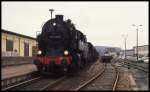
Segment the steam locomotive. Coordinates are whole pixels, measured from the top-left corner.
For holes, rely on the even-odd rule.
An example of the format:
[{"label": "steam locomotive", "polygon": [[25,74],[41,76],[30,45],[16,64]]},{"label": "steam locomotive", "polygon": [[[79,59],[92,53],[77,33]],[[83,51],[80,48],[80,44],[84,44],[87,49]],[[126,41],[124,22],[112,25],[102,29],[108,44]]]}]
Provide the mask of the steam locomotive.
[{"label": "steam locomotive", "polygon": [[78,70],[83,68],[86,67],[89,62],[93,62],[97,60],[99,55],[98,54],[98,53],[94,47],[90,42],[87,42],[86,36],[81,32],[75,28],[74,24],[72,23],[70,19],[66,20],[63,19],[63,15],[56,15],[55,18],[53,18],[49,20],[43,25],[41,35],[40,33],[37,37],[38,46],[38,50],[35,60],[34,58],[34,63],[39,71],[42,73],[50,74],[57,73],[62,73],[78,71]]}]

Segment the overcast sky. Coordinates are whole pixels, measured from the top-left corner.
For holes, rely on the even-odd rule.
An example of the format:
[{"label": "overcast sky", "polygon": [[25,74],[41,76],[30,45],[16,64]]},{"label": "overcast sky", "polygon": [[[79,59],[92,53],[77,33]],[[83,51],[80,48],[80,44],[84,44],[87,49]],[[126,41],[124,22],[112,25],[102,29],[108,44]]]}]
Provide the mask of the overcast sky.
[{"label": "overcast sky", "polygon": [[6,29],[6,30],[26,35],[34,37],[36,37],[36,31],[41,31],[41,27],[43,23],[50,19],[50,13],[48,10],[52,8],[55,10],[52,17],[56,17],[53,15],[58,14],[63,14],[65,18],[66,19],[70,18],[75,25],[77,29],[81,31],[87,36],[87,40],[95,45],[104,46],[112,46],[124,48],[124,39],[122,35],[128,34],[127,35],[127,49],[131,49],[132,47],[136,45],[136,28],[131,25],[134,24],[138,25],[142,24],[144,26],[140,27],[139,28],[139,45],[147,45],[148,43],[148,36],[149,38],[148,31],[148,2],[2,2],[2,29]]}]

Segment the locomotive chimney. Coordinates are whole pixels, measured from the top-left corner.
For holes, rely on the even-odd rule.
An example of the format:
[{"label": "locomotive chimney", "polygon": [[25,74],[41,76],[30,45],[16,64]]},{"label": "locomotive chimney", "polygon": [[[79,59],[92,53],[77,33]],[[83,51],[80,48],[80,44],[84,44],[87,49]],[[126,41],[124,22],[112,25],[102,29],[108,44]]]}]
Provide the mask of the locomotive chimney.
[{"label": "locomotive chimney", "polygon": [[52,18],[52,14],[54,10],[55,9],[49,9],[49,10],[51,13],[51,20]]},{"label": "locomotive chimney", "polygon": [[63,20],[63,15],[57,15],[55,16],[56,18],[57,23],[58,22],[62,22]]}]

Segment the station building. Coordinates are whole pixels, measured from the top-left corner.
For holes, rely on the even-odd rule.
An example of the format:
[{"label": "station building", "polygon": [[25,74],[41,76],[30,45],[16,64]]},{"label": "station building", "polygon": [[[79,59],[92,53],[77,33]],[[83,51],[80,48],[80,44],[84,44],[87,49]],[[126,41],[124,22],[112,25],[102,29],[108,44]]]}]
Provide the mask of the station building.
[{"label": "station building", "polygon": [[[144,56],[148,57],[149,53],[149,50],[148,45],[141,45],[143,46],[138,46],[138,51],[139,57],[143,57]],[[133,47],[134,51],[135,56],[137,52],[136,51],[137,47],[135,47],[137,46]]]},{"label": "station building", "polygon": [[2,29],[1,32],[1,45],[2,43],[1,48],[1,55],[4,56],[31,56],[35,55],[36,51],[36,44],[37,46],[36,38],[35,38],[28,36],[16,33]]}]

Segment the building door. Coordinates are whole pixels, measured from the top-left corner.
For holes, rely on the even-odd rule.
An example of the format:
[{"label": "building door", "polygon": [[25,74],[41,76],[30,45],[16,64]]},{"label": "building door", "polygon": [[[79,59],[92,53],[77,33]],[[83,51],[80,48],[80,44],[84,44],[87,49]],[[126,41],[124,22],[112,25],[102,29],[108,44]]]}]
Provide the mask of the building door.
[{"label": "building door", "polygon": [[13,51],[13,41],[11,40],[6,40],[6,51]]},{"label": "building door", "polygon": [[24,56],[29,56],[29,43],[24,43]]}]

